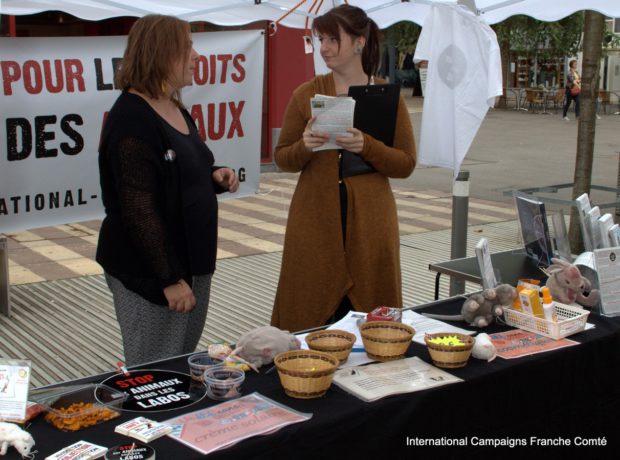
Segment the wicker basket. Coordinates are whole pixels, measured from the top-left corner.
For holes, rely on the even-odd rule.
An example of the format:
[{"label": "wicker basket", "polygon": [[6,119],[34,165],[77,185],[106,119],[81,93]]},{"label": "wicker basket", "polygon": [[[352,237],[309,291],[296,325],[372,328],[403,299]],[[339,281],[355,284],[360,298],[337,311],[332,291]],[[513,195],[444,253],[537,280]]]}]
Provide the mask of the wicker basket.
[{"label": "wicker basket", "polygon": [[400,322],[388,321],[370,321],[364,323],[360,326],[360,330],[365,349],[368,356],[372,359],[380,361],[389,361],[403,358],[405,353],[409,347],[415,331],[412,327]]},{"label": "wicker basket", "polygon": [[319,351],[311,350],[295,350],[279,353],[274,360],[279,375],[280,381],[287,395],[295,398],[306,399],[316,398],[324,395],[331,385],[334,372],[339,364],[339,360],[333,355]]},{"label": "wicker basket", "polygon": [[305,339],[310,349],[325,352],[334,356],[339,360],[340,364],[346,362],[356,340],[356,336],[349,332],[341,330],[335,330],[325,329],[327,330],[316,331],[308,334]]},{"label": "wicker basket", "polygon": [[[450,333],[434,333],[425,335],[425,341],[430,355],[435,366],[443,368],[457,368],[464,367],[467,363],[470,357],[475,339],[468,335],[448,332]],[[446,345],[428,342],[430,340],[436,338],[448,337],[449,336],[456,336],[465,345]]]}]

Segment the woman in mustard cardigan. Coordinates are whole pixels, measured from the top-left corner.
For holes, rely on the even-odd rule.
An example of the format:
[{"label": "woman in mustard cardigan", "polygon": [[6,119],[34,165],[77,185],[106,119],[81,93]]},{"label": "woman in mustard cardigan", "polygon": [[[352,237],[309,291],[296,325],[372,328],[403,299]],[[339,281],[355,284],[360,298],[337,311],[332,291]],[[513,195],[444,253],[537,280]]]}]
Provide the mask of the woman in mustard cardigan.
[{"label": "woman in mustard cardigan", "polygon": [[312,151],[330,137],[313,129],[309,100],[316,94],[335,96],[348,94],[349,86],[373,84],[380,61],[379,29],[362,9],[348,5],[342,5],[313,20],[313,30],[321,42],[320,53],[332,73],[318,76],[296,88],[289,102],[275,155],[276,164],[285,171],[301,172],[289,211],[280,277],[271,323],[277,327],[294,331],[325,324],[342,316],[351,309],[367,312],[380,305],[402,307],[402,301],[398,221],[395,202],[388,177],[405,178],[411,174],[416,164],[416,151],[410,119],[404,100],[400,98],[392,148],[355,128],[350,128],[351,137],[337,138],[337,145],[360,156],[375,168],[375,172],[342,178],[338,150]]}]

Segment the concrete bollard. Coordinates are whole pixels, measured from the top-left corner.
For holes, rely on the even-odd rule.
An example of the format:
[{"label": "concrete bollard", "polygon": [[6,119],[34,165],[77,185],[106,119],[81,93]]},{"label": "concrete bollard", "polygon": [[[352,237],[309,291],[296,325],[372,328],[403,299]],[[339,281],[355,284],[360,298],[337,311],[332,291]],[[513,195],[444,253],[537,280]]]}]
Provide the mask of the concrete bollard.
[{"label": "concrete bollard", "polygon": [[[467,247],[468,202],[469,202],[469,171],[460,171],[453,185],[452,216],[451,247],[451,255],[450,260],[454,259],[466,257]],[[464,293],[466,283],[462,280],[457,280],[451,277],[449,294],[452,296]]]}]

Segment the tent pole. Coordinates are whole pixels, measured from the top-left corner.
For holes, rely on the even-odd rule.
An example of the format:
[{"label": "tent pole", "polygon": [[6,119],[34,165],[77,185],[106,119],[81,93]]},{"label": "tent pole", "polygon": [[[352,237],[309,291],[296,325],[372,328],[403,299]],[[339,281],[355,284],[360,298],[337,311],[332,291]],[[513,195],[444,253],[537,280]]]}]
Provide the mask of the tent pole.
[{"label": "tent pole", "polygon": [[475,0],[458,0],[457,3],[459,5],[464,6],[466,7],[476,15],[480,15],[480,11],[476,8]]},{"label": "tent pole", "polygon": [[507,6],[524,1],[525,0],[506,0],[506,1],[484,8],[483,8],[478,12],[481,14],[501,8]]}]

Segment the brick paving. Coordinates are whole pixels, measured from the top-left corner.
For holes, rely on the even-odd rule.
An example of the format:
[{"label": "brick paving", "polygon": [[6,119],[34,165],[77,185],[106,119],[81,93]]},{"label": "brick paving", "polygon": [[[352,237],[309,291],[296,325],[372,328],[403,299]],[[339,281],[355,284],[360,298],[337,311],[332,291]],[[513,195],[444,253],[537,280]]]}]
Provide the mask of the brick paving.
[{"label": "brick paving", "polygon": [[[100,220],[94,220],[6,234],[9,248],[9,272],[10,284],[21,284],[62,279],[103,273],[100,267],[94,260]],[[297,174],[276,172],[261,174],[261,186],[256,196],[224,200],[220,204],[218,254],[218,259],[222,259],[282,251],[283,242],[289,205],[297,179]],[[446,229],[451,227],[451,197],[447,193],[433,190],[415,191],[394,187],[399,216],[401,235]],[[470,198],[469,224],[474,225],[513,220],[515,215],[512,205]]]}]

